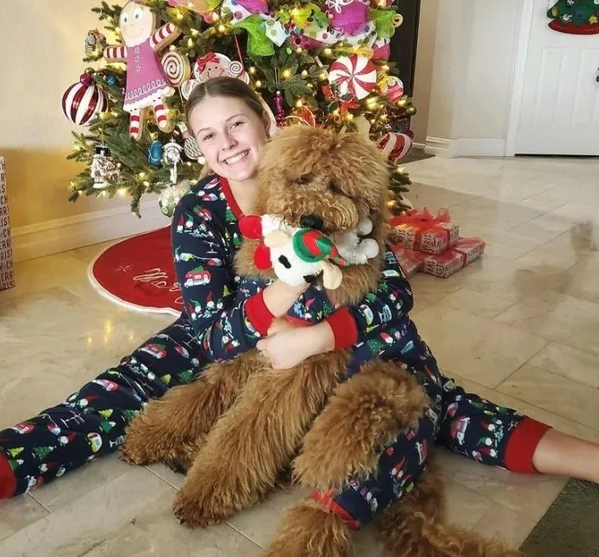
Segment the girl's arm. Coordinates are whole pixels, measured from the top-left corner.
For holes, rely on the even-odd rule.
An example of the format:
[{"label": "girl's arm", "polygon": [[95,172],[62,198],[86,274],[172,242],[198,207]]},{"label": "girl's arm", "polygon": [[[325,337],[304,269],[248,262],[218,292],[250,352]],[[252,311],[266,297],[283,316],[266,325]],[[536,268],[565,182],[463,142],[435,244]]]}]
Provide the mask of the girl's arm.
[{"label": "girl's arm", "polygon": [[203,208],[200,200],[193,192],[182,198],[174,213],[171,231],[176,273],[181,289],[186,311],[201,348],[201,355],[210,361],[227,360],[254,347],[259,340],[266,335],[274,319],[285,314],[303,292],[304,288],[296,289],[277,281],[249,298],[237,299],[237,280],[226,250],[227,241],[212,221],[211,213]]},{"label": "girl's arm", "polygon": [[[407,315],[413,305],[412,291],[393,253],[388,250],[385,255],[385,264],[381,274],[381,279],[376,293],[368,294],[359,304],[338,309],[321,322],[310,326],[286,327],[280,332],[274,331],[273,336],[260,340],[257,346],[270,360],[275,369],[289,369],[299,364],[309,357],[327,352],[353,347],[374,337],[373,331],[386,332],[405,325],[409,319]],[[311,305],[309,311],[317,313],[320,309],[316,303]],[[293,350],[288,349],[293,345]]]},{"label": "girl's arm", "polygon": [[376,292],[367,294],[360,303],[338,309],[325,320],[321,326],[315,325],[322,332],[326,323],[332,330],[335,350],[351,347],[366,340],[368,334],[384,325],[397,324],[403,320],[413,306],[413,296],[409,283],[392,251],[387,250],[384,259],[384,265]]}]

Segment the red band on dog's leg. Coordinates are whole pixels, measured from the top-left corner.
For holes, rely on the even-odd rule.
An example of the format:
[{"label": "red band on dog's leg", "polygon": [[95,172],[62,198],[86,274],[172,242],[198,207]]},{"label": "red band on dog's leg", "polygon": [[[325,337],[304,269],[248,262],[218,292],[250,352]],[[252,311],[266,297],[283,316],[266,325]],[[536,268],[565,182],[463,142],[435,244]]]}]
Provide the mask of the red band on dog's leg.
[{"label": "red band on dog's leg", "polygon": [[349,513],[332,499],[333,489],[326,492],[322,492],[315,490],[312,493],[313,499],[319,503],[324,509],[337,515],[344,520],[351,529],[358,530],[360,526],[359,521],[353,519]]}]

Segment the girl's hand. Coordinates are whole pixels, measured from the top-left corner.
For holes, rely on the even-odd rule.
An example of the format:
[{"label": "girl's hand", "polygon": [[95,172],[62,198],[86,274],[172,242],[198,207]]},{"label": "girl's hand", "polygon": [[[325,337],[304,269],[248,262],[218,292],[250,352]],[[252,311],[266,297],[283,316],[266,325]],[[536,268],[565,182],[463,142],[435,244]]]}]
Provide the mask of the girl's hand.
[{"label": "girl's hand", "polygon": [[259,341],[256,346],[270,361],[273,369],[287,370],[299,365],[311,356],[331,351],[334,346],[334,338],[332,329],[325,321],[316,325],[307,327],[290,325],[266,338]]},{"label": "girl's hand", "polygon": [[273,322],[268,330],[268,337],[271,337],[278,333],[292,329],[296,329],[300,327],[291,323],[291,322],[284,318],[276,318]]}]

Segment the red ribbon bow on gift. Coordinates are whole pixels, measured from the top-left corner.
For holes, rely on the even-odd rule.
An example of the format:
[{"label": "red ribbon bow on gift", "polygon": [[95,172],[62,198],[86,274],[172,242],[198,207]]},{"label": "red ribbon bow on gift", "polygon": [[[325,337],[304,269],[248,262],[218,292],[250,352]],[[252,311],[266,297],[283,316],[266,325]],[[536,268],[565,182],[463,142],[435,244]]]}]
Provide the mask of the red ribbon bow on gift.
[{"label": "red ribbon bow on gift", "polygon": [[449,223],[451,219],[448,209],[444,208],[439,209],[437,216],[433,216],[429,211],[427,207],[422,210],[413,209],[403,214],[392,218],[390,222],[391,226],[406,225],[411,225],[422,231],[432,229],[443,223]]}]

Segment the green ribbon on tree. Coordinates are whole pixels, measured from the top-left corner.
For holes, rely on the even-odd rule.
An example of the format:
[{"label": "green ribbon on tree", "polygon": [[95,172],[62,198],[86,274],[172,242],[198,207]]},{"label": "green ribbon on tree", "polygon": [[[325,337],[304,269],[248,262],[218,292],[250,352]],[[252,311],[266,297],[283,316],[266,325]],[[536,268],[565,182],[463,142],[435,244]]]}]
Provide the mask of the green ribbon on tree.
[{"label": "green ribbon on tree", "polygon": [[396,15],[396,12],[391,10],[381,10],[371,9],[369,12],[369,18],[374,23],[378,37],[385,39],[390,39],[394,34],[396,29],[393,23],[393,20]]},{"label": "green ribbon on tree", "polygon": [[233,26],[246,29],[248,38],[247,43],[247,50],[250,55],[263,57],[271,56],[275,53],[274,46],[266,34],[265,26],[265,22],[262,16],[258,14],[254,14]]},{"label": "green ribbon on tree", "polygon": [[329,22],[327,15],[325,13],[317,4],[311,2],[299,8],[294,8],[298,11],[292,13],[293,20],[294,24],[302,30],[302,34],[310,36],[311,32],[315,36],[321,30],[327,26]]}]

